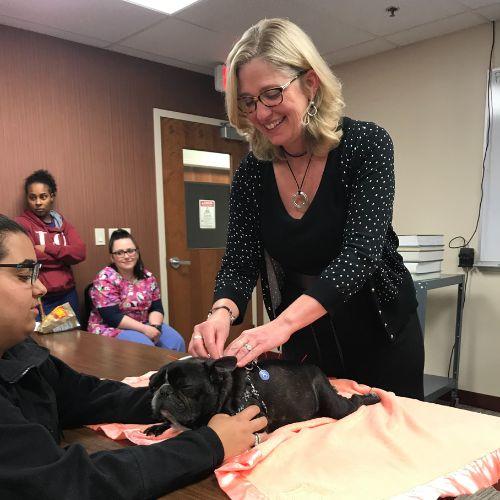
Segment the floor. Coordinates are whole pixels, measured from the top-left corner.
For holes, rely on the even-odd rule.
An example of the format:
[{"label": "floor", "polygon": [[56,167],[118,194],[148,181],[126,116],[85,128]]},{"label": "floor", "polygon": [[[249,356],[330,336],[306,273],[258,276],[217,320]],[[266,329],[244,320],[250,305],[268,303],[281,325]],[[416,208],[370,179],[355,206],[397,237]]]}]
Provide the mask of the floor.
[{"label": "floor", "polygon": [[479,408],[474,407],[460,404],[458,404],[457,408],[463,409],[480,413],[496,416],[500,417],[500,412]]},{"label": "floor", "polygon": [[474,494],[470,495],[462,495],[458,496],[455,500],[466,500],[464,499],[471,500],[500,500],[500,492],[493,487],[490,487],[485,489],[481,490]]},{"label": "floor", "polygon": [[[484,414],[500,417],[500,412],[497,412],[492,410],[475,407],[458,403],[457,408],[471,411]],[[450,406],[450,402],[448,401],[442,400],[438,400],[434,403]]]}]

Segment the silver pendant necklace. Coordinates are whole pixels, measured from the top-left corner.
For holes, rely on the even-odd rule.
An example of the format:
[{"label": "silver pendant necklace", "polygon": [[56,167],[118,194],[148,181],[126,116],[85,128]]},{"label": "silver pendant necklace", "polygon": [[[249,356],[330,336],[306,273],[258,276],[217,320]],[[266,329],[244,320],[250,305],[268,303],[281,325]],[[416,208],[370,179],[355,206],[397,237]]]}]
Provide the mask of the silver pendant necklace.
[{"label": "silver pendant necklace", "polygon": [[300,186],[287,158],[285,158],[286,162],[291,173],[297,186],[297,192],[291,195],[291,199],[292,205],[298,210],[302,212],[306,210],[309,205],[309,201],[306,193],[302,191],[302,187],[304,183],[312,158],[312,153],[311,153],[304,175],[300,184]]}]

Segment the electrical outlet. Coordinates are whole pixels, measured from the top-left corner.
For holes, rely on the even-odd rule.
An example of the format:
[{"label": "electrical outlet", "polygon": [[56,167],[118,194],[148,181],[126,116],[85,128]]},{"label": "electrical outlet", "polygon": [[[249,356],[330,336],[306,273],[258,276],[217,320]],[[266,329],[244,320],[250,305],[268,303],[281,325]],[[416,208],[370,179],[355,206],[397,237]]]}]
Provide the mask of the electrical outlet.
[{"label": "electrical outlet", "polygon": [[472,268],[474,265],[474,250],[473,248],[469,248],[463,247],[465,248],[460,248],[459,253],[459,267],[466,268]]},{"label": "electrical outlet", "polygon": [[95,245],[98,246],[102,246],[106,244],[105,237],[105,229],[103,228],[95,228]]}]

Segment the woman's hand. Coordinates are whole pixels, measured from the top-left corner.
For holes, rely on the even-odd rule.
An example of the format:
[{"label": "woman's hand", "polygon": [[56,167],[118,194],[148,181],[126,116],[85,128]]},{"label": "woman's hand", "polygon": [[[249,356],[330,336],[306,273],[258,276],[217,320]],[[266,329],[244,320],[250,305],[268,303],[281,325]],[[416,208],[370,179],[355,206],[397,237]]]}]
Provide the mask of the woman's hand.
[{"label": "woman's hand", "polygon": [[154,327],[150,325],[144,325],[142,331],[143,334],[145,335],[155,344],[157,343],[159,338],[160,334],[159,330]]},{"label": "woman's hand", "polygon": [[228,314],[226,310],[217,310],[205,321],[195,326],[188,348],[188,353],[196,357],[212,358],[217,359],[222,356],[225,343],[229,335],[230,326],[230,322]]},{"label": "woman's hand", "polygon": [[218,414],[212,417],[208,423],[208,427],[212,428],[217,434],[223,445],[225,458],[239,454],[247,450],[258,442],[262,442],[267,435],[259,435],[259,439],[256,439],[255,434],[267,425],[267,420],[265,416],[254,418],[260,413],[260,407],[253,405],[246,408],[239,413],[233,416],[222,414]]},{"label": "woman's hand", "polygon": [[261,354],[283,344],[288,341],[292,334],[317,320],[319,318],[326,314],[326,309],[315,299],[306,295],[301,295],[274,320],[264,325],[245,331],[224,350],[224,355],[232,356],[236,356],[238,360],[238,367],[242,367],[254,360]]},{"label": "woman's hand", "polygon": [[258,327],[243,331],[240,336],[233,341],[224,351],[224,355],[237,357],[238,361],[238,367],[243,367],[258,357],[259,355],[285,343],[294,331],[291,327],[279,319],[277,319]]}]

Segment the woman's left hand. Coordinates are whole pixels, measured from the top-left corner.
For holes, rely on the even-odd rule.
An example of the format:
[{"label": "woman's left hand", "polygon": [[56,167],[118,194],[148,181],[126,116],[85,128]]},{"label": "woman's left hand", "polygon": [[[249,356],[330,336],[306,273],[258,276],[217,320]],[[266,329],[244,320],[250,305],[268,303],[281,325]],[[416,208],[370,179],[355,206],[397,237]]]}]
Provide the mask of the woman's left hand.
[{"label": "woman's left hand", "polygon": [[278,321],[274,320],[261,326],[243,331],[238,338],[229,344],[224,351],[224,356],[235,356],[238,360],[238,367],[243,367],[258,357],[259,355],[285,343],[290,337],[293,332],[284,325],[278,325]]}]

